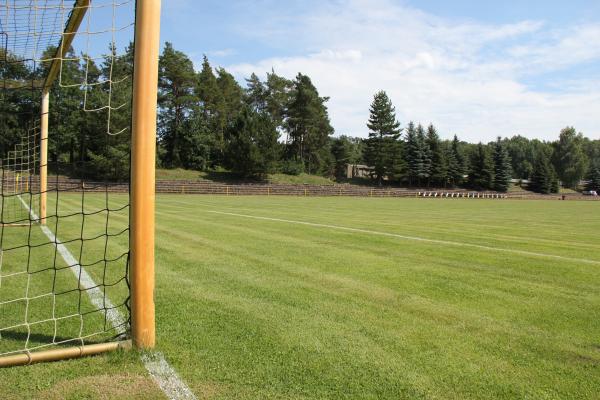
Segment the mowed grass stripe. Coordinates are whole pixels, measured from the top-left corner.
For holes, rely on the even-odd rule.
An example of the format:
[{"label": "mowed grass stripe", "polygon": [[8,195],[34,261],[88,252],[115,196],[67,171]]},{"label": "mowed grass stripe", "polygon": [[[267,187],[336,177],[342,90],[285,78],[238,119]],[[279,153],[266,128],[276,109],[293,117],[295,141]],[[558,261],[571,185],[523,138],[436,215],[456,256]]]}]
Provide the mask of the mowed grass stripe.
[{"label": "mowed grass stripe", "polygon": [[557,255],[539,253],[522,250],[511,249],[487,246],[469,243],[449,241],[402,235],[386,232],[375,231],[336,225],[320,224],[276,218],[264,217],[243,214],[215,211],[206,211],[213,213],[237,217],[265,220],[293,224],[298,224],[322,228],[345,230],[347,231],[371,235],[387,236],[405,240],[426,242],[449,246],[470,247],[488,251],[501,252],[506,252],[514,254],[533,257],[550,258],[566,261],[583,263],[595,265],[600,265],[600,261],[561,256]]},{"label": "mowed grass stripe", "polygon": [[[255,209],[267,214],[276,211],[290,215],[302,214],[303,219],[318,220],[325,214],[332,202],[289,198],[159,197],[159,260],[165,279],[159,279],[160,291],[175,297],[168,305],[163,303],[163,336],[185,341],[177,350],[176,365],[197,365],[197,370],[179,368],[187,381],[214,388],[222,398],[497,398],[534,397],[560,398],[575,393],[589,398],[598,388],[588,369],[598,359],[595,348],[599,299],[595,287],[599,282],[596,266],[569,261],[498,254],[474,248],[455,248],[428,243],[398,244],[398,239],[268,221],[244,219],[203,212],[207,210]],[[363,224],[370,220],[370,213],[350,208],[352,203],[341,199],[338,205]],[[400,225],[403,215],[389,217]],[[177,318],[178,311],[186,315],[185,323]],[[289,200],[286,211],[277,207]],[[174,341],[166,347],[177,348]]]},{"label": "mowed grass stripe", "polygon": [[[443,240],[466,242],[494,247],[503,247],[547,254],[586,259],[600,259],[600,246],[594,238],[594,222],[600,223],[599,219],[589,218],[595,214],[600,203],[592,202],[578,202],[575,207],[580,210],[580,214],[570,216],[563,221],[558,219],[553,227],[547,223],[542,224],[544,228],[535,227],[535,222],[525,217],[535,211],[534,219],[548,219],[540,213],[538,204],[550,206],[552,219],[556,216],[556,203],[564,206],[565,202],[537,201],[535,206],[523,201],[514,201],[510,203],[499,201],[401,199],[337,199],[340,204],[329,208],[330,200],[325,198],[318,211],[319,219],[309,218],[315,213],[309,208],[296,207],[298,198],[290,198],[288,206],[281,206],[279,202],[265,210],[256,198],[247,198],[242,208],[227,206],[232,198],[224,197],[217,203],[207,202],[198,197],[199,204],[224,210],[262,216],[298,220],[306,222],[340,225],[339,221],[343,220],[346,224],[355,228],[371,230],[376,226],[377,230],[404,235]],[[450,216],[446,222],[438,222],[445,205],[462,209],[464,214],[461,221],[453,221]],[[387,218],[379,215],[382,211],[365,210],[365,201],[370,201],[387,211]],[[368,224],[364,220],[353,220],[353,211],[369,213]],[[507,222],[502,219],[507,206],[515,206]],[[424,212],[414,213],[419,203],[427,210],[434,206],[427,216]],[[498,207],[500,216],[490,220],[486,215]],[[497,230],[499,234],[489,227],[491,223],[504,224],[503,228]],[[523,212],[516,222],[511,220],[522,208]],[[563,208],[574,207],[572,203],[557,209],[564,215]],[[314,204],[314,197],[304,200],[310,205]],[[403,219],[398,224],[395,215],[401,215]],[[572,228],[558,230],[556,226]],[[293,210],[293,218],[288,218]],[[479,208],[488,207],[481,212]]]},{"label": "mowed grass stripe", "polygon": [[[501,298],[505,301],[513,284],[518,280],[522,284],[529,280],[531,289],[538,291],[556,292],[556,282],[549,280],[545,282],[540,281],[538,268],[533,268],[530,274],[521,273],[517,278],[514,270],[506,271],[490,270],[489,262],[497,262],[497,257],[489,256],[480,257],[477,262],[465,263],[464,252],[447,253],[443,259],[432,255],[433,246],[408,251],[400,246],[392,247],[394,241],[386,240],[363,242],[350,242],[347,233],[323,233],[312,234],[310,239],[293,233],[281,235],[281,230],[262,225],[225,224],[220,220],[207,225],[211,226],[210,232],[216,232],[212,238],[186,238],[186,234],[169,231],[163,233],[173,235],[177,242],[168,251],[175,261],[178,255],[188,257],[186,253],[195,251],[201,246],[210,252],[221,252],[244,259],[246,264],[268,263],[268,275],[258,274],[260,278],[269,279],[282,274],[292,282],[296,279],[303,281],[317,277],[315,282],[336,281],[336,273],[350,268],[360,279],[340,279],[340,281],[354,287],[360,285],[365,286],[363,294],[373,293],[376,300],[380,299],[379,294],[386,291],[393,294],[384,286],[369,283],[370,277],[361,273],[363,263],[371,261],[383,266],[378,270],[385,278],[385,274],[398,274],[402,269],[394,259],[401,259],[418,264],[421,272],[426,271],[431,274],[440,273],[443,267],[448,268],[452,275],[440,274],[439,281],[448,285],[456,284],[463,298],[468,296],[469,284],[476,285],[478,280],[469,281],[475,271],[481,277],[494,277],[493,283],[501,283],[496,294],[491,286],[485,295]],[[255,243],[269,242],[277,242],[285,252],[288,263],[278,263],[271,265],[270,260],[282,260],[275,255],[256,249]],[[315,254],[317,268],[302,268],[295,262],[307,250]],[[228,279],[251,279],[255,271],[250,276],[245,271],[239,272],[225,266],[217,272],[228,275]],[[234,249],[229,248],[228,241],[216,233],[220,229],[225,229],[229,238],[251,238]],[[327,254],[328,247],[335,247],[344,253],[346,257],[330,259]],[[562,293],[566,299],[581,296],[576,289],[563,288]],[[528,288],[522,291],[514,290],[519,302],[524,301]],[[195,223],[188,218],[178,219],[184,231],[188,220],[191,226]],[[365,261],[361,253],[368,253],[369,261]],[[456,278],[457,282],[447,282],[451,277]],[[381,252],[378,247],[385,247],[387,251]],[[411,279],[407,274],[401,278]],[[432,259],[436,262],[435,266],[431,265]],[[583,284],[589,280],[584,277]],[[181,280],[188,279],[182,275]]]}]

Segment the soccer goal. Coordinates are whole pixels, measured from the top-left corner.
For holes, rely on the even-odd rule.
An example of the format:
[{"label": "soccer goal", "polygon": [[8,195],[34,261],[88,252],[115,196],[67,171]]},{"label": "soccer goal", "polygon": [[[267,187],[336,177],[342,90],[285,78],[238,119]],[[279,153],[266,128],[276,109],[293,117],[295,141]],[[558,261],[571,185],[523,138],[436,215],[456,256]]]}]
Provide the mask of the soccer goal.
[{"label": "soccer goal", "polygon": [[0,9],[0,367],[63,359],[95,354],[124,347],[152,348],[155,343],[154,300],[154,183],[160,8],[160,0],[6,0]]}]

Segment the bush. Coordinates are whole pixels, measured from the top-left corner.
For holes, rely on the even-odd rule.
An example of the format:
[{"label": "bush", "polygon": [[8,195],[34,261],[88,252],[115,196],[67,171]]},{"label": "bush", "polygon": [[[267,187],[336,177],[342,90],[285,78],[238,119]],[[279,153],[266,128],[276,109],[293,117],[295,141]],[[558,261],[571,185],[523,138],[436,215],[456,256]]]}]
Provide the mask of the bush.
[{"label": "bush", "polygon": [[282,163],[281,170],[281,172],[288,175],[292,175],[297,176],[303,173],[304,171],[304,166],[302,162],[301,161],[293,160],[287,160]]}]

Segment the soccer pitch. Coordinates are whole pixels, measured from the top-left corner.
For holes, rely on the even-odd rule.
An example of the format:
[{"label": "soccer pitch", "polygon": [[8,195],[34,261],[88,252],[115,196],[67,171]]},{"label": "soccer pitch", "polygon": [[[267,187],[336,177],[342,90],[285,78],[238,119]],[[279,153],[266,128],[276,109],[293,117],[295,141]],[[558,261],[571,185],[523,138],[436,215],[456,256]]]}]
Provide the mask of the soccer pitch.
[{"label": "soccer pitch", "polygon": [[[199,399],[316,399],[327,398],[382,399],[597,398],[600,388],[600,285],[599,202],[519,201],[504,200],[251,197],[159,195],[157,206],[157,347]],[[0,399],[53,398],[163,398],[134,350],[89,358],[0,370]],[[56,236],[79,234],[63,225]],[[78,197],[74,194],[71,203],[63,198],[66,207],[78,207]],[[103,196],[86,195],[86,201],[102,203]],[[114,303],[125,292],[116,288]],[[102,218],[88,225],[102,227]],[[125,215],[114,220],[126,225]],[[127,234],[116,238],[127,244]],[[75,243],[65,245],[75,253]]]}]

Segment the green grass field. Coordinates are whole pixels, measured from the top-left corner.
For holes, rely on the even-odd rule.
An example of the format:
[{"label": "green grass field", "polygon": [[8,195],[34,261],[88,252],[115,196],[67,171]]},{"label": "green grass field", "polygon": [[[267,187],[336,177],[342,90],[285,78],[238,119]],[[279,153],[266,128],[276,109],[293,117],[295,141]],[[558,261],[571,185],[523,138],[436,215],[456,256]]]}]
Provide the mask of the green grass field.
[{"label": "green grass field", "polygon": [[[600,202],[517,201],[503,200],[250,197],[172,196],[157,197],[157,322],[158,348],[200,399],[490,399],[592,399],[600,397],[600,245],[597,232],[600,221]],[[159,389],[153,385],[135,351],[71,361],[0,370],[0,399],[163,398]],[[58,237],[76,235],[77,219],[70,226],[59,226]],[[75,194],[60,204],[74,210],[81,200]],[[91,208],[100,207],[104,198],[87,196]],[[126,246],[126,236],[115,239],[115,246]],[[77,251],[76,243],[67,244],[72,252]],[[90,228],[103,226],[99,218]]]}]

